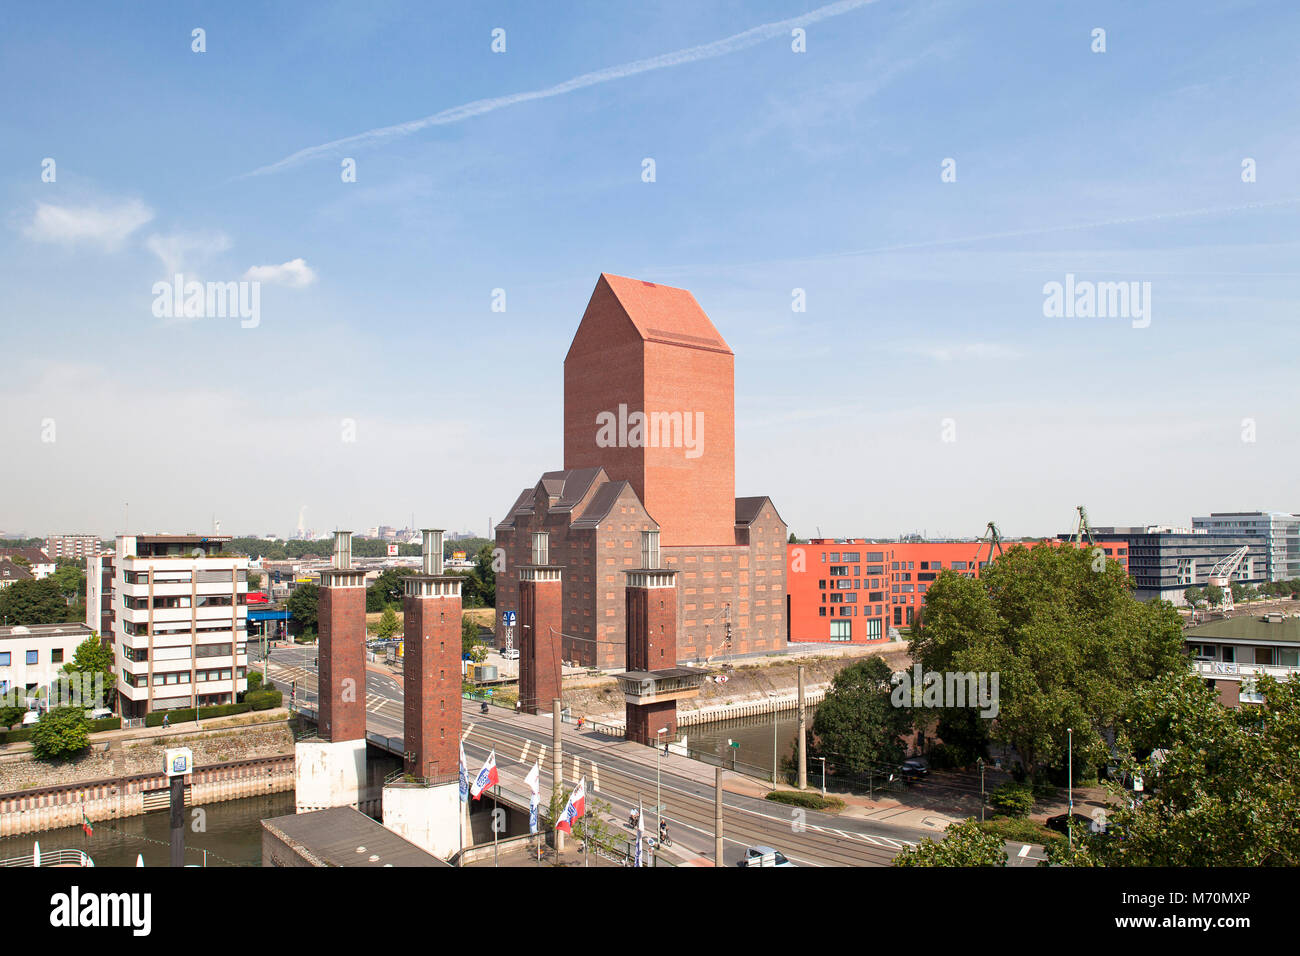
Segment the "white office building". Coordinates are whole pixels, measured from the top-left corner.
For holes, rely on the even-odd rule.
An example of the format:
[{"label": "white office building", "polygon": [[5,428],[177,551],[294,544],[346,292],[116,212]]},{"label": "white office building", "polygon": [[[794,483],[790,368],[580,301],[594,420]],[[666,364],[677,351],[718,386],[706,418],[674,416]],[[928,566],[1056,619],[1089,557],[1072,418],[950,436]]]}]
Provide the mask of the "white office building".
[{"label": "white office building", "polygon": [[93,634],[92,629],[82,624],[74,623],[36,625],[14,625],[0,628],[0,695],[16,688],[33,691],[39,688],[46,688],[60,677],[64,664],[72,661],[78,646]]},{"label": "white office building", "polygon": [[[222,549],[229,536],[161,535],[119,535],[113,562],[111,584],[112,626],[122,717],[140,717],[154,711],[236,702],[238,694],[246,690],[247,557],[223,554]],[[88,615],[100,611],[88,593]]]},{"label": "white office building", "polygon": [[1300,579],[1300,515],[1290,513],[1257,511],[1234,513],[1212,513],[1206,517],[1193,517],[1193,528],[1216,534],[1266,538],[1267,543],[1267,580],[1273,582]]}]

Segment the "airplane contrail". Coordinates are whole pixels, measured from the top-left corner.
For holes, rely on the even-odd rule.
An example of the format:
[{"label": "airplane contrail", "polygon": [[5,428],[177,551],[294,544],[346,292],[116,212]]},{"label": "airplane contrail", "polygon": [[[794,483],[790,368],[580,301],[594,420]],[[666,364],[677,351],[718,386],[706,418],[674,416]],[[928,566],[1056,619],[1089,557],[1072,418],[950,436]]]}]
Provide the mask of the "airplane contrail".
[{"label": "airplane contrail", "polygon": [[638,74],[727,55],[746,49],[783,34],[792,29],[844,14],[873,3],[877,0],[840,0],[793,18],[757,26],[720,40],[583,74],[549,87],[474,101],[447,109],[420,119],[375,129],[300,150],[276,162],[255,169],[236,178],[240,179],[274,173],[344,147],[373,145],[388,140],[409,135],[430,127],[451,124],[520,103],[563,95],[587,87],[625,78]]}]

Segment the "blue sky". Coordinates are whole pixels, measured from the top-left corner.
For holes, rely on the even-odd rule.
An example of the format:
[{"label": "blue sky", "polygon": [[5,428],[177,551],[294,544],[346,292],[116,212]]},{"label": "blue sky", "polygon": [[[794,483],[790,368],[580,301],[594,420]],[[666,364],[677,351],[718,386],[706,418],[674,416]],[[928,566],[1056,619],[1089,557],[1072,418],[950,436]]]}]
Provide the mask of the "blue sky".
[{"label": "blue sky", "polygon": [[[1208,510],[1296,509],[1299,415],[1295,383],[1300,253],[1299,8],[1288,2],[1153,3],[771,2],[472,4],[457,12],[419,3],[46,5],[5,11],[0,40],[0,288],[4,288],[0,389],[0,531],[122,531],[124,502],[136,529],[200,530],[216,515],[227,532],[290,532],[302,507],[313,529],[416,523],[483,531],[542,470],[561,467],[562,358],[601,270],[689,288],[736,352],[737,494],[769,494],[797,534],[977,534],[991,517],[1010,535],[1065,531],[1079,502],[1099,524],[1182,523]],[[262,276],[260,320],[156,318],[152,285],[179,270],[204,282]],[[1151,283],[1151,320],[1044,317],[1044,284],[1066,278]],[[371,133],[482,101],[464,117],[399,134]],[[493,106],[498,98],[548,89],[599,70],[608,72],[569,91]],[[787,19],[806,29],[806,53],[792,52]],[[343,158],[356,160],[356,183],[340,179]],[[505,29],[506,52],[492,52],[492,29]],[[794,288],[806,290],[807,311],[791,311]],[[946,158],[956,160],[956,182],[940,181]],[[506,290],[506,312],[490,311],[496,288]],[[1105,29],[1106,52],[1092,52],[1094,28]],[[1256,182],[1241,181],[1244,158],[1255,160]],[[206,30],[206,52],[191,51],[196,27]],[[42,182],[43,159],[55,159],[56,181]],[[642,182],[644,158],[655,159],[656,181]],[[341,441],[343,418],[355,422],[355,442]]]}]

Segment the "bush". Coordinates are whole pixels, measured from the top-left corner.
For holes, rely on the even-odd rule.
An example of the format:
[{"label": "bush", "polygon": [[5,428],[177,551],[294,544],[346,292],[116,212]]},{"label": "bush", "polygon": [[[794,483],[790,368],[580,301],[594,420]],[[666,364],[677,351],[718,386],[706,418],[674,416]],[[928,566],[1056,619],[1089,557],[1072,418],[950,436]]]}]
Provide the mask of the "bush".
[{"label": "bush", "polygon": [[252,671],[247,674],[247,693],[252,694],[258,692],[261,688],[263,680],[263,673],[256,671]]},{"label": "bush", "polygon": [[262,691],[257,693],[248,693],[245,697],[245,704],[250,705],[252,710],[259,711],[273,709],[282,705],[282,693],[278,691]]},{"label": "bush", "polygon": [[1033,843],[1047,846],[1065,839],[1063,835],[1027,818],[996,817],[979,824],[979,828],[982,832],[994,835],[1005,841],[1025,843]]},{"label": "bush", "polygon": [[1026,817],[1032,809],[1034,802],[1033,788],[1026,783],[1007,782],[994,790],[989,795],[989,802],[996,813],[1000,813],[1012,817]]},{"label": "bush", "polygon": [[766,799],[784,804],[818,810],[837,812],[845,807],[844,800],[834,797],[823,797],[820,793],[812,791],[800,791],[774,790],[767,794]]},{"label": "bush", "polygon": [[35,757],[46,760],[67,758],[84,750],[89,746],[89,721],[80,707],[63,707],[49,711],[31,728],[32,752]]},{"label": "bush", "polygon": [[[145,726],[150,727],[162,726],[165,715],[170,717],[170,724],[193,721],[197,718],[193,707],[163,711],[158,711],[148,714],[145,719]],[[242,703],[207,706],[202,707],[200,716],[204,719],[210,719],[248,712],[254,708],[248,703]]]}]

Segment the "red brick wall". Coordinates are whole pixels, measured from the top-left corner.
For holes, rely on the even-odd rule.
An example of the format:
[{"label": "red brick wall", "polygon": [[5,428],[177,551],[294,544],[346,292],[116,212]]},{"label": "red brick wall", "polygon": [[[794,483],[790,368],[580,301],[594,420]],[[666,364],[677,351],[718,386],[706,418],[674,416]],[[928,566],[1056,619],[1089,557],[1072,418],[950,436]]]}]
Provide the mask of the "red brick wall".
[{"label": "red brick wall", "polygon": [[525,713],[550,712],[553,700],[561,696],[561,629],[563,605],[563,579],[555,581],[521,581],[518,613],[520,661],[519,698]]},{"label": "red brick wall", "polygon": [[627,652],[626,667],[630,670],[655,670],[675,667],[677,663],[677,593],[675,589],[626,587]]},{"label": "red brick wall", "polygon": [[[658,741],[674,738],[677,730],[677,721],[675,701],[668,701],[641,706],[626,705],[626,739],[643,744],[655,745]],[[667,733],[661,737],[657,737],[655,731],[667,727]]]},{"label": "red brick wall", "polygon": [[403,670],[404,674],[404,743],[406,772],[419,777],[433,777],[455,773],[458,768],[458,744],[461,725],[461,599],[457,597],[408,597],[403,598],[404,624]]},{"label": "red brick wall", "polygon": [[319,734],[322,739],[333,742],[364,739],[366,730],[365,636],[365,587],[334,587],[322,586],[319,591],[318,610],[319,644]]}]

